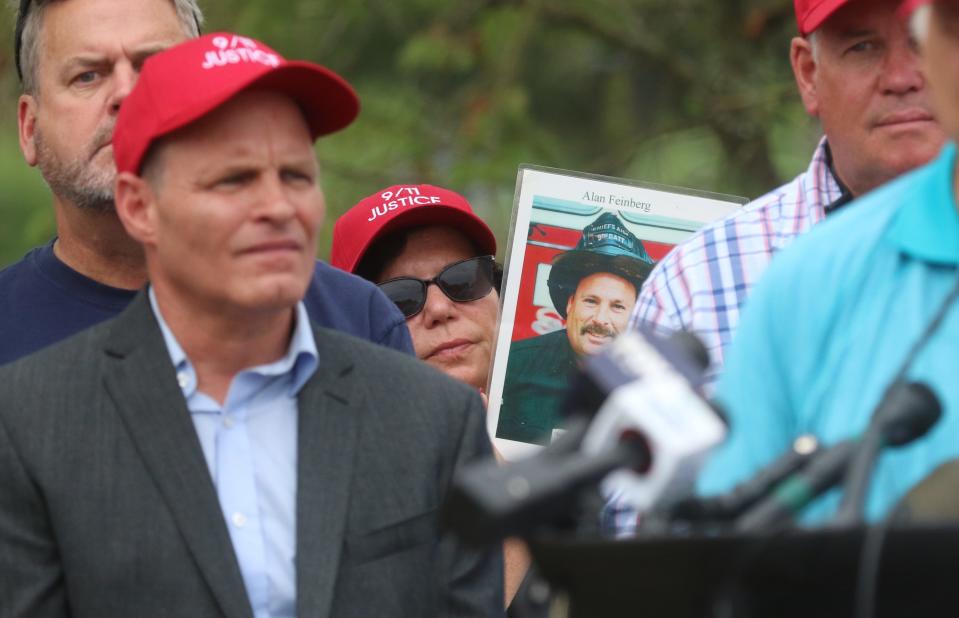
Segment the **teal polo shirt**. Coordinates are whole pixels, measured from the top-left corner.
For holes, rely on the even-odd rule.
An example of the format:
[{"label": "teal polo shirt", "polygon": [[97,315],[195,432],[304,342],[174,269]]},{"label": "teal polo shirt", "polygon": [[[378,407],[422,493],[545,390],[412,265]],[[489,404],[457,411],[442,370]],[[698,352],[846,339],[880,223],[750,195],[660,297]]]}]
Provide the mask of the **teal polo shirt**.
[{"label": "teal polo shirt", "polygon": [[[721,493],[749,477],[783,453],[798,435],[811,432],[827,445],[861,434],[891,380],[959,277],[959,215],[953,188],[956,148],[949,144],[935,161],[859,199],[776,256],[773,263],[748,300],[717,389],[717,400],[728,412],[731,425],[729,439],[709,461],[698,483],[701,494]],[[943,418],[922,440],[898,449],[887,449],[878,462],[867,504],[867,516],[876,519],[942,462],[959,456],[959,306],[953,305],[939,329],[917,358],[906,379],[927,382],[943,404]],[[808,509],[807,521],[827,518],[837,507],[840,493],[835,490]]]}]

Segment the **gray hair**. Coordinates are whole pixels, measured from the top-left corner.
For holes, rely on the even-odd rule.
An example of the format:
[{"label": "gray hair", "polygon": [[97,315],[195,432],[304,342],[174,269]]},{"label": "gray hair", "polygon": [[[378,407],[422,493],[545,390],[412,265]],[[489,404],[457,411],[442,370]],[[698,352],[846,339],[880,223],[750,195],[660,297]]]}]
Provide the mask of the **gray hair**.
[{"label": "gray hair", "polygon": [[932,7],[929,5],[922,5],[914,10],[909,23],[911,32],[914,38],[919,42],[923,42],[927,37],[930,25]]},{"label": "gray hair", "polygon": [[[22,81],[23,91],[28,94],[36,94],[38,86],[37,73],[40,34],[43,12],[51,4],[68,0],[31,0],[30,8],[22,26],[22,37],[19,50],[14,51],[19,53],[19,65],[22,72]],[[188,38],[195,38],[199,36],[199,29],[203,22],[203,16],[196,0],[170,0],[173,4],[179,21],[184,32]],[[18,15],[18,23],[22,17]],[[10,0],[12,4],[17,0]]]},{"label": "gray hair", "polygon": [[820,40],[819,31],[817,30],[807,34],[806,39],[810,46],[813,61],[818,64],[820,53]]}]

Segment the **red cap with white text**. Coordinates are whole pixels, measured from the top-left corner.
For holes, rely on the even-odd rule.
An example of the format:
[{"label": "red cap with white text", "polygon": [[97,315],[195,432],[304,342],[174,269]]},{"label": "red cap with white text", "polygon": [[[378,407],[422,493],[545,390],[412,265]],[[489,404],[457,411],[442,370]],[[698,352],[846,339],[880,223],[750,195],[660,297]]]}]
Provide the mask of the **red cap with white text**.
[{"label": "red cap with white text", "polygon": [[360,201],[337,220],[334,227],[331,254],[331,265],[353,273],[369,248],[375,241],[389,233],[413,227],[429,225],[447,225],[455,227],[471,239],[482,254],[496,254],[496,242],[494,234],[482,219],[475,215],[468,201],[462,196],[452,191],[431,185],[395,185],[382,190]]},{"label": "red cap with white text", "polygon": [[148,58],[144,64],[136,85],[121,106],[113,138],[114,157],[118,171],[139,172],[144,155],[155,140],[203,117],[245,90],[267,90],[287,95],[300,105],[313,138],[340,130],[350,124],[358,114],[359,102],[356,94],[345,80],[327,68],[308,62],[286,60],[272,49],[251,38],[223,32],[209,34],[180,44]]}]

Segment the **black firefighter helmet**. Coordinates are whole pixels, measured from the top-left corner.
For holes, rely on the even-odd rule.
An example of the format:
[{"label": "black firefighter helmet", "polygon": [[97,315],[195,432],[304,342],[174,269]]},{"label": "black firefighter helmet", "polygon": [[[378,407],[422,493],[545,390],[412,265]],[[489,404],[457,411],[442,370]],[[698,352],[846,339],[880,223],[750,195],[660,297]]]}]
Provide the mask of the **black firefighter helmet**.
[{"label": "black firefighter helmet", "polygon": [[562,318],[566,319],[566,308],[568,299],[575,291],[580,281],[587,276],[600,272],[611,273],[633,284],[638,295],[642,283],[650,273],[654,264],[639,239],[624,226],[616,215],[606,212],[584,228],[581,238],[575,248],[560,254],[554,258],[547,285],[553,305]]}]

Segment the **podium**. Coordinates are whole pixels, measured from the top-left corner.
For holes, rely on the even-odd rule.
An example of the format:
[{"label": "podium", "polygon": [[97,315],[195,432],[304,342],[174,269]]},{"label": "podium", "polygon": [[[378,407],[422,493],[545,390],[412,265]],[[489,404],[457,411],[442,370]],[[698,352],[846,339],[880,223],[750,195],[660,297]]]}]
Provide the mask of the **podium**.
[{"label": "podium", "polygon": [[[540,538],[530,541],[532,553],[544,578],[568,595],[570,618],[705,618],[709,617],[738,618],[849,618],[854,615],[857,579],[866,527],[838,529],[795,530],[775,535],[734,535],[703,537],[664,537],[623,541],[587,542]],[[884,618],[928,618],[959,616],[959,524],[925,524],[889,528],[883,540],[874,615]]]}]

